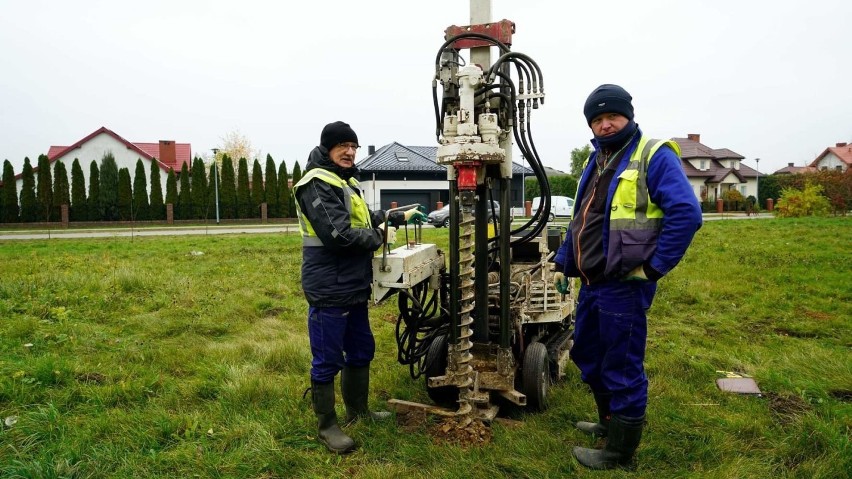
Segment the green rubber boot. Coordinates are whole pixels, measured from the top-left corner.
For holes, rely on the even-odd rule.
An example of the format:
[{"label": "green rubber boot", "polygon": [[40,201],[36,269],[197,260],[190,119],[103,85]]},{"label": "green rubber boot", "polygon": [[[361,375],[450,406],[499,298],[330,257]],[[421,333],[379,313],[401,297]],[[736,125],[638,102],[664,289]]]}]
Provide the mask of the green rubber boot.
[{"label": "green rubber boot", "polygon": [[339,454],[346,454],[354,450],[356,446],[355,442],[341,430],[338,424],[335,409],[335,399],[334,382],[327,383],[323,384],[312,381],[312,403],[314,411],[318,419],[318,437],[321,443],[325,445],[329,451]]},{"label": "green rubber boot", "polygon": [[342,371],[341,380],[341,388],[344,402],[346,409],[346,423],[348,424],[355,421],[360,418],[370,418],[374,420],[386,420],[391,417],[391,413],[386,411],[381,411],[371,412],[368,407],[369,377],[369,366],[355,368],[351,367],[344,367]]},{"label": "green rubber boot", "polygon": [[608,433],[608,429],[610,421],[610,402],[612,397],[612,393],[594,393],[594,398],[597,406],[599,418],[599,422],[596,423],[584,421],[577,422],[575,426],[582,431],[598,437],[606,437]]},{"label": "green rubber boot", "polygon": [[632,462],[634,454],[640,442],[645,416],[637,417],[629,417],[618,415],[613,415],[609,427],[606,446],[601,450],[578,447],[573,448],[573,455],[583,466],[593,469],[603,470],[629,466]]}]

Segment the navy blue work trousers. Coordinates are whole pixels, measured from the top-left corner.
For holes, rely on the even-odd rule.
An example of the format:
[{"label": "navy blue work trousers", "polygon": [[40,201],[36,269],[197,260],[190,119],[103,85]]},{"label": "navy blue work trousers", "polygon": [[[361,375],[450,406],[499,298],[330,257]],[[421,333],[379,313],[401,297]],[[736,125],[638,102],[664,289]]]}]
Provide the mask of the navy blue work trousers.
[{"label": "navy blue work trousers", "polygon": [[575,323],[574,344],[571,350],[571,358],[580,370],[582,380],[589,385],[593,392],[613,394],[610,407],[612,414],[634,417],[644,416],[646,410],[648,381],[643,366],[646,346],[647,330],[646,310],[650,307],[656,290],[656,282],[609,281],[601,284],[582,285],[579,296]]},{"label": "navy blue work trousers", "polygon": [[372,361],[375,351],[375,341],[369,323],[367,302],[345,307],[309,307],[308,316],[308,330],[312,355],[311,380],[320,383],[332,382],[337,373],[345,366],[356,368],[366,366]]}]

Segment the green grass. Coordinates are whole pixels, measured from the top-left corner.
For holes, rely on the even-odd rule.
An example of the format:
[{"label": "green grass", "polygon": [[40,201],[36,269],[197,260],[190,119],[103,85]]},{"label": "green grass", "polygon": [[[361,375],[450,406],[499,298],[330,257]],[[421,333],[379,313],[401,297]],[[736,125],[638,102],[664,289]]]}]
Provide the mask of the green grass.
[{"label": "green grass", "polygon": [[[635,471],[588,472],[570,456],[571,446],[594,444],[571,424],[594,417],[592,399],[573,368],[565,381],[552,388],[552,407],[542,414],[520,414],[521,425],[494,424],[492,442],[470,449],[433,440],[426,426],[410,429],[392,424],[358,423],[346,429],[362,446],[346,458],[329,454],[315,440],[315,420],[303,392],[308,385],[310,356],[306,331],[306,305],[299,286],[300,240],[297,235],[279,234],[18,241],[0,242],[0,419],[16,415],[17,424],[0,428],[0,478],[215,477],[219,478],[338,477],[379,478],[543,478],[550,477],[847,478],[852,470],[852,253],[852,224],[847,218],[707,222],[680,266],[663,280],[650,314],[647,368],[650,379],[648,422]],[[421,382],[409,379],[407,367],[397,364],[394,336],[395,300],[370,311],[377,342],[371,401],[378,408],[387,397],[429,403]],[[717,371],[735,371],[756,378],[764,397],[739,396],[716,389]],[[447,229],[424,230],[426,241],[447,245]]]}]

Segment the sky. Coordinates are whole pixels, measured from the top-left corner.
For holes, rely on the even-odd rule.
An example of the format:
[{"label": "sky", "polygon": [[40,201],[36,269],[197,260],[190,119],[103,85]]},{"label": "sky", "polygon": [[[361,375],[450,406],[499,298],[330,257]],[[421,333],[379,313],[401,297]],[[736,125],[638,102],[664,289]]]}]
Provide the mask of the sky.
[{"label": "sky", "polygon": [[[471,1],[458,0],[403,1],[379,0],[313,2],[154,0],[144,2],[0,0],[0,160],[8,159],[19,174],[26,155],[33,162],[52,145],[69,146],[103,126],[132,142],[168,140],[191,144],[194,155],[207,155],[234,132],[246,137],[261,156],[303,165],[325,124],[339,119],[351,123],[362,145],[436,146],[432,88],[435,59],[449,25],[471,25]],[[617,83],[632,94],[636,122],[649,137],[666,138],[700,134],[702,143],[712,148],[727,148],[743,156],[746,164],[768,174],[791,163],[801,167],[837,142],[852,142],[852,39],[847,32],[852,6],[850,0],[702,0],[592,1],[491,0],[491,21],[507,19],[515,22],[512,50],[528,55],[542,68],[546,101],[532,116],[532,136],[543,165],[569,172],[571,150],[587,145],[591,136],[581,110],[590,91],[602,83]]]}]

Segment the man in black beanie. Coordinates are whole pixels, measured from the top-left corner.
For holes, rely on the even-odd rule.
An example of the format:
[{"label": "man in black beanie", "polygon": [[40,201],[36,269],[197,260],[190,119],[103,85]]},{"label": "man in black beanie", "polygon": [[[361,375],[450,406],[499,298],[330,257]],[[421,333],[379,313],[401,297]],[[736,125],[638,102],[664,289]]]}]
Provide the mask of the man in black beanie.
[{"label": "man in black beanie", "polygon": [[[301,278],[303,291],[309,304],[308,329],[312,354],[311,383],[313,409],[318,419],[318,438],[330,451],[343,454],[355,449],[355,442],[340,429],[335,411],[334,379],[341,370],[341,389],[346,411],[346,423],[363,417],[379,420],[391,417],[389,412],[371,412],[368,407],[369,367],[375,353],[375,342],[369,323],[367,303],[371,295],[373,254],[384,242],[393,243],[394,230],[386,230],[384,211],[369,211],[356,178],[355,155],[359,147],[357,134],[346,122],[338,121],[325,125],[320,136],[320,144],[310,152],[304,176],[293,188],[303,240]],[[415,208],[400,214],[407,221],[422,221],[427,217]]]},{"label": "man in black beanie", "polygon": [[598,422],[578,422],[575,427],[590,434],[608,438],[603,450],[575,447],[572,453],[582,465],[595,469],[609,469],[630,464],[641,439],[647,403],[647,379],[644,368],[647,327],[646,311],[651,305],[658,281],[681,260],[702,222],[698,200],[682,168],[678,145],[672,141],[655,140],[644,136],[634,120],[634,111],[630,94],[619,85],[605,84],[595,89],[586,100],[583,112],[592,131],[594,151],[584,166],[578,186],[574,215],[565,239],[555,258],[555,287],[562,293],[568,290],[568,277],[579,277],[582,283],[578,300],[571,357],[593,394],[598,411]]}]

